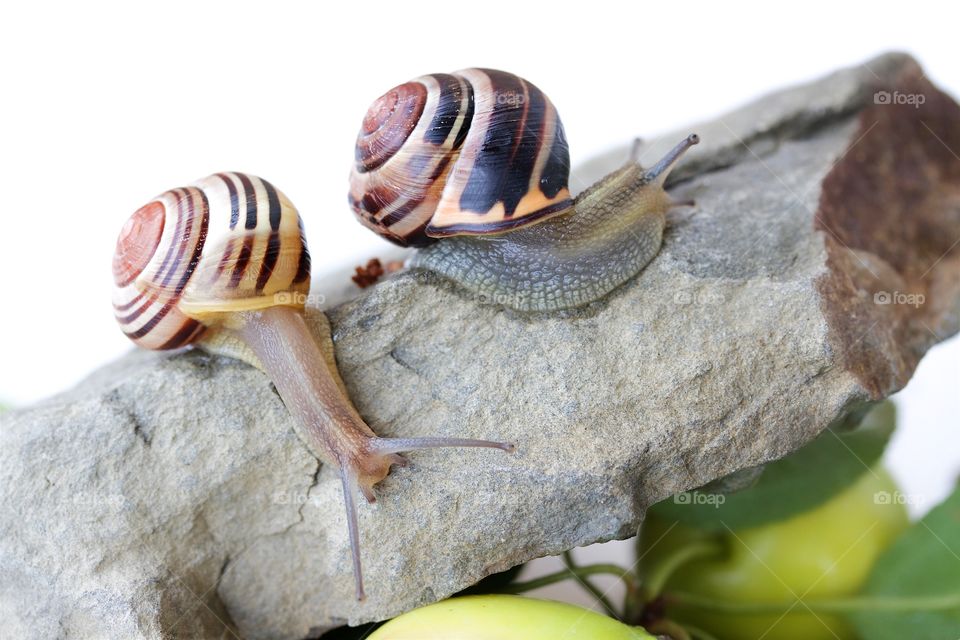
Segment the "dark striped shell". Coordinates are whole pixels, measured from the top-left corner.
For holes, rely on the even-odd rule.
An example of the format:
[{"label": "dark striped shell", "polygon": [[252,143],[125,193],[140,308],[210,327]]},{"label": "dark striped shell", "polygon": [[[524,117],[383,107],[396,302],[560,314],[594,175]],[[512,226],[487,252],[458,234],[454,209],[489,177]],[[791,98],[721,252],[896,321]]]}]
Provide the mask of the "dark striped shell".
[{"label": "dark striped shell", "polygon": [[401,246],[422,246],[446,236],[495,234],[535,223],[568,210],[572,204],[568,187],[569,152],[562,124],[553,104],[536,86],[515,75],[496,70],[468,69],[452,74],[430,74],[396,87],[379,98],[369,109],[357,139],[355,164],[351,173],[349,202],[362,224]]},{"label": "dark striped shell", "polygon": [[198,340],[208,326],[223,321],[225,312],[257,309],[276,305],[303,306],[309,287],[310,259],[299,214],[287,197],[265,180],[240,173],[217,173],[186,187],[169,190],[134,212],[120,232],[113,262],[115,315],[124,333],[140,346],[152,349],[173,349]]}]

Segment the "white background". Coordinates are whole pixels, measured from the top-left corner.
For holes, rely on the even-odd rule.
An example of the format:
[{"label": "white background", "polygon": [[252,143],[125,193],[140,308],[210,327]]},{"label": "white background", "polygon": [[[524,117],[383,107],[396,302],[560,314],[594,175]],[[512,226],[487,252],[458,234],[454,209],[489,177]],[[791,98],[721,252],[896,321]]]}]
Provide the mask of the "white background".
[{"label": "white background", "polygon": [[[317,275],[381,252],[386,245],[354,221],[346,205],[346,183],[357,129],[369,103],[390,87],[420,74],[476,66],[502,67],[535,81],[560,108],[575,164],[637,135],[649,135],[710,117],[774,88],[811,78],[890,49],[906,49],[919,58],[931,79],[955,95],[960,94],[960,52],[956,43],[957,7],[952,3],[873,3],[856,8],[837,2],[792,4],[603,3],[595,0],[573,10],[555,2],[532,6],[518,2],[372,3],[156,3],[152,5],[36,2],[0,8],[0,216],[0,272],[5,273],[0,338],[0,402],[22,405],[61,390],[130,347],[113,323],[110,304],[110,262],[117,233],[126,217],[155,194],[219,170],[242,170],[267,177],[293,200],[304,217]],[[960,467],[956,437],[960,404],[960,344],[956,339],[931,351],[900,400],[904,425],[888,459],[898,477],[925,505],[940,499]]]}]

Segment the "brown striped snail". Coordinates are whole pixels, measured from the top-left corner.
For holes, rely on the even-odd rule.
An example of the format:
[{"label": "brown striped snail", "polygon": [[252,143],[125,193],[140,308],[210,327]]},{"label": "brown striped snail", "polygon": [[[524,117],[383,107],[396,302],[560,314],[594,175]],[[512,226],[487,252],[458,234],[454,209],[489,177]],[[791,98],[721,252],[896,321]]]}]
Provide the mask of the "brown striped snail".
[{"label": "brown striped snail", "polygon": [[375,101],[366,114],[356,143],[356,160],[351,173],[349,203],[361,223],[398,245],[419,247],[410,264],[440,273],[485,300],[497,301],[522,311],[548,311],[584,305],[599,299],[641,271],[659,252],[668,210],[675,205],[663,189],[666,178],[684,152],[700,140],[690,134],[650,169],[643,169],[635,157],[572,200],[568,187],[569,153],[563,127],[553,104],[536,86],[517,76],[496,70],[468,69],[456,73],[426,75],[394,88]]},{"label": "brown striped snail", "polygon": [[299,213],[286,196],[263,179],[239,173],[219,173],[200,180],[192,186],[167,191],[136,211],[121,230],[113,261],[115,315],[124,333],[137,344],[148,349],[170,349],[193,343],[215,353],[238,357],[267,372],[294,419],[297,434],[315,456],[339,468],[343,487],[357,598],[364,599],[355,493],[359,489],[369,502],[374,502],[373,486],[385,478],[392,465],[406,463],[399,452],[436,447],[491,447],[512,451],[510,443],[456,438],[379,438],[353,407],[337,369],[328,332],[319,345],[309,330],[303,312],[310,281],[310,258]]}]

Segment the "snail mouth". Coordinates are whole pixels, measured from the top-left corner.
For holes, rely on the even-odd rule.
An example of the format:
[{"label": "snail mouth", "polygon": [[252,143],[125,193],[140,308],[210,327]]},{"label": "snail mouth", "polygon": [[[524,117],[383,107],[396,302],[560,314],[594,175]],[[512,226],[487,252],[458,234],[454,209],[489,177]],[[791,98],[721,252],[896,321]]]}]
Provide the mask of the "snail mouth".
[{"label": "snail mouth", "polygon": [[415,128],[424,110],[428,96],[426,86],[419,82],[409,82],[391,89],[372,104],[364,118],[356,147],[357,171],[362,173],[376,169],[397,153]]},{"label": "snail mouth", "polygon": [[126,222],[118,238],[113,263],[114,280],[118,286],[125,286],[134,280],[146,267],[155,253],[161,239],[165,220],[165,208],[160,202],[154,201],[137,210]]}]

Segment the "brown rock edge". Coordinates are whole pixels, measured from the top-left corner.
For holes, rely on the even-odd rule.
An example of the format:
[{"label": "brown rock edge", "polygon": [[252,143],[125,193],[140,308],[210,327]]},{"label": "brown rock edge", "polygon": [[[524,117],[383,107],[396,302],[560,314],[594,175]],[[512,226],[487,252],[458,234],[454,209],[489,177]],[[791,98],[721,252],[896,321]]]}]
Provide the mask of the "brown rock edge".
[{"label": "brown rock edge", "polygon": [[825,232],[829,272],[817,282],[831,334],[830,341],[847,367],[876,401],[905,386],[927,348],[958,331],[958,309],[947,306],[960,299],[960,242],[960,106],[932,84],[912,60],[892,83],[876,84],[873,103],[859,112],[859,130],[848,149],[824,180],[814,227]]}]

